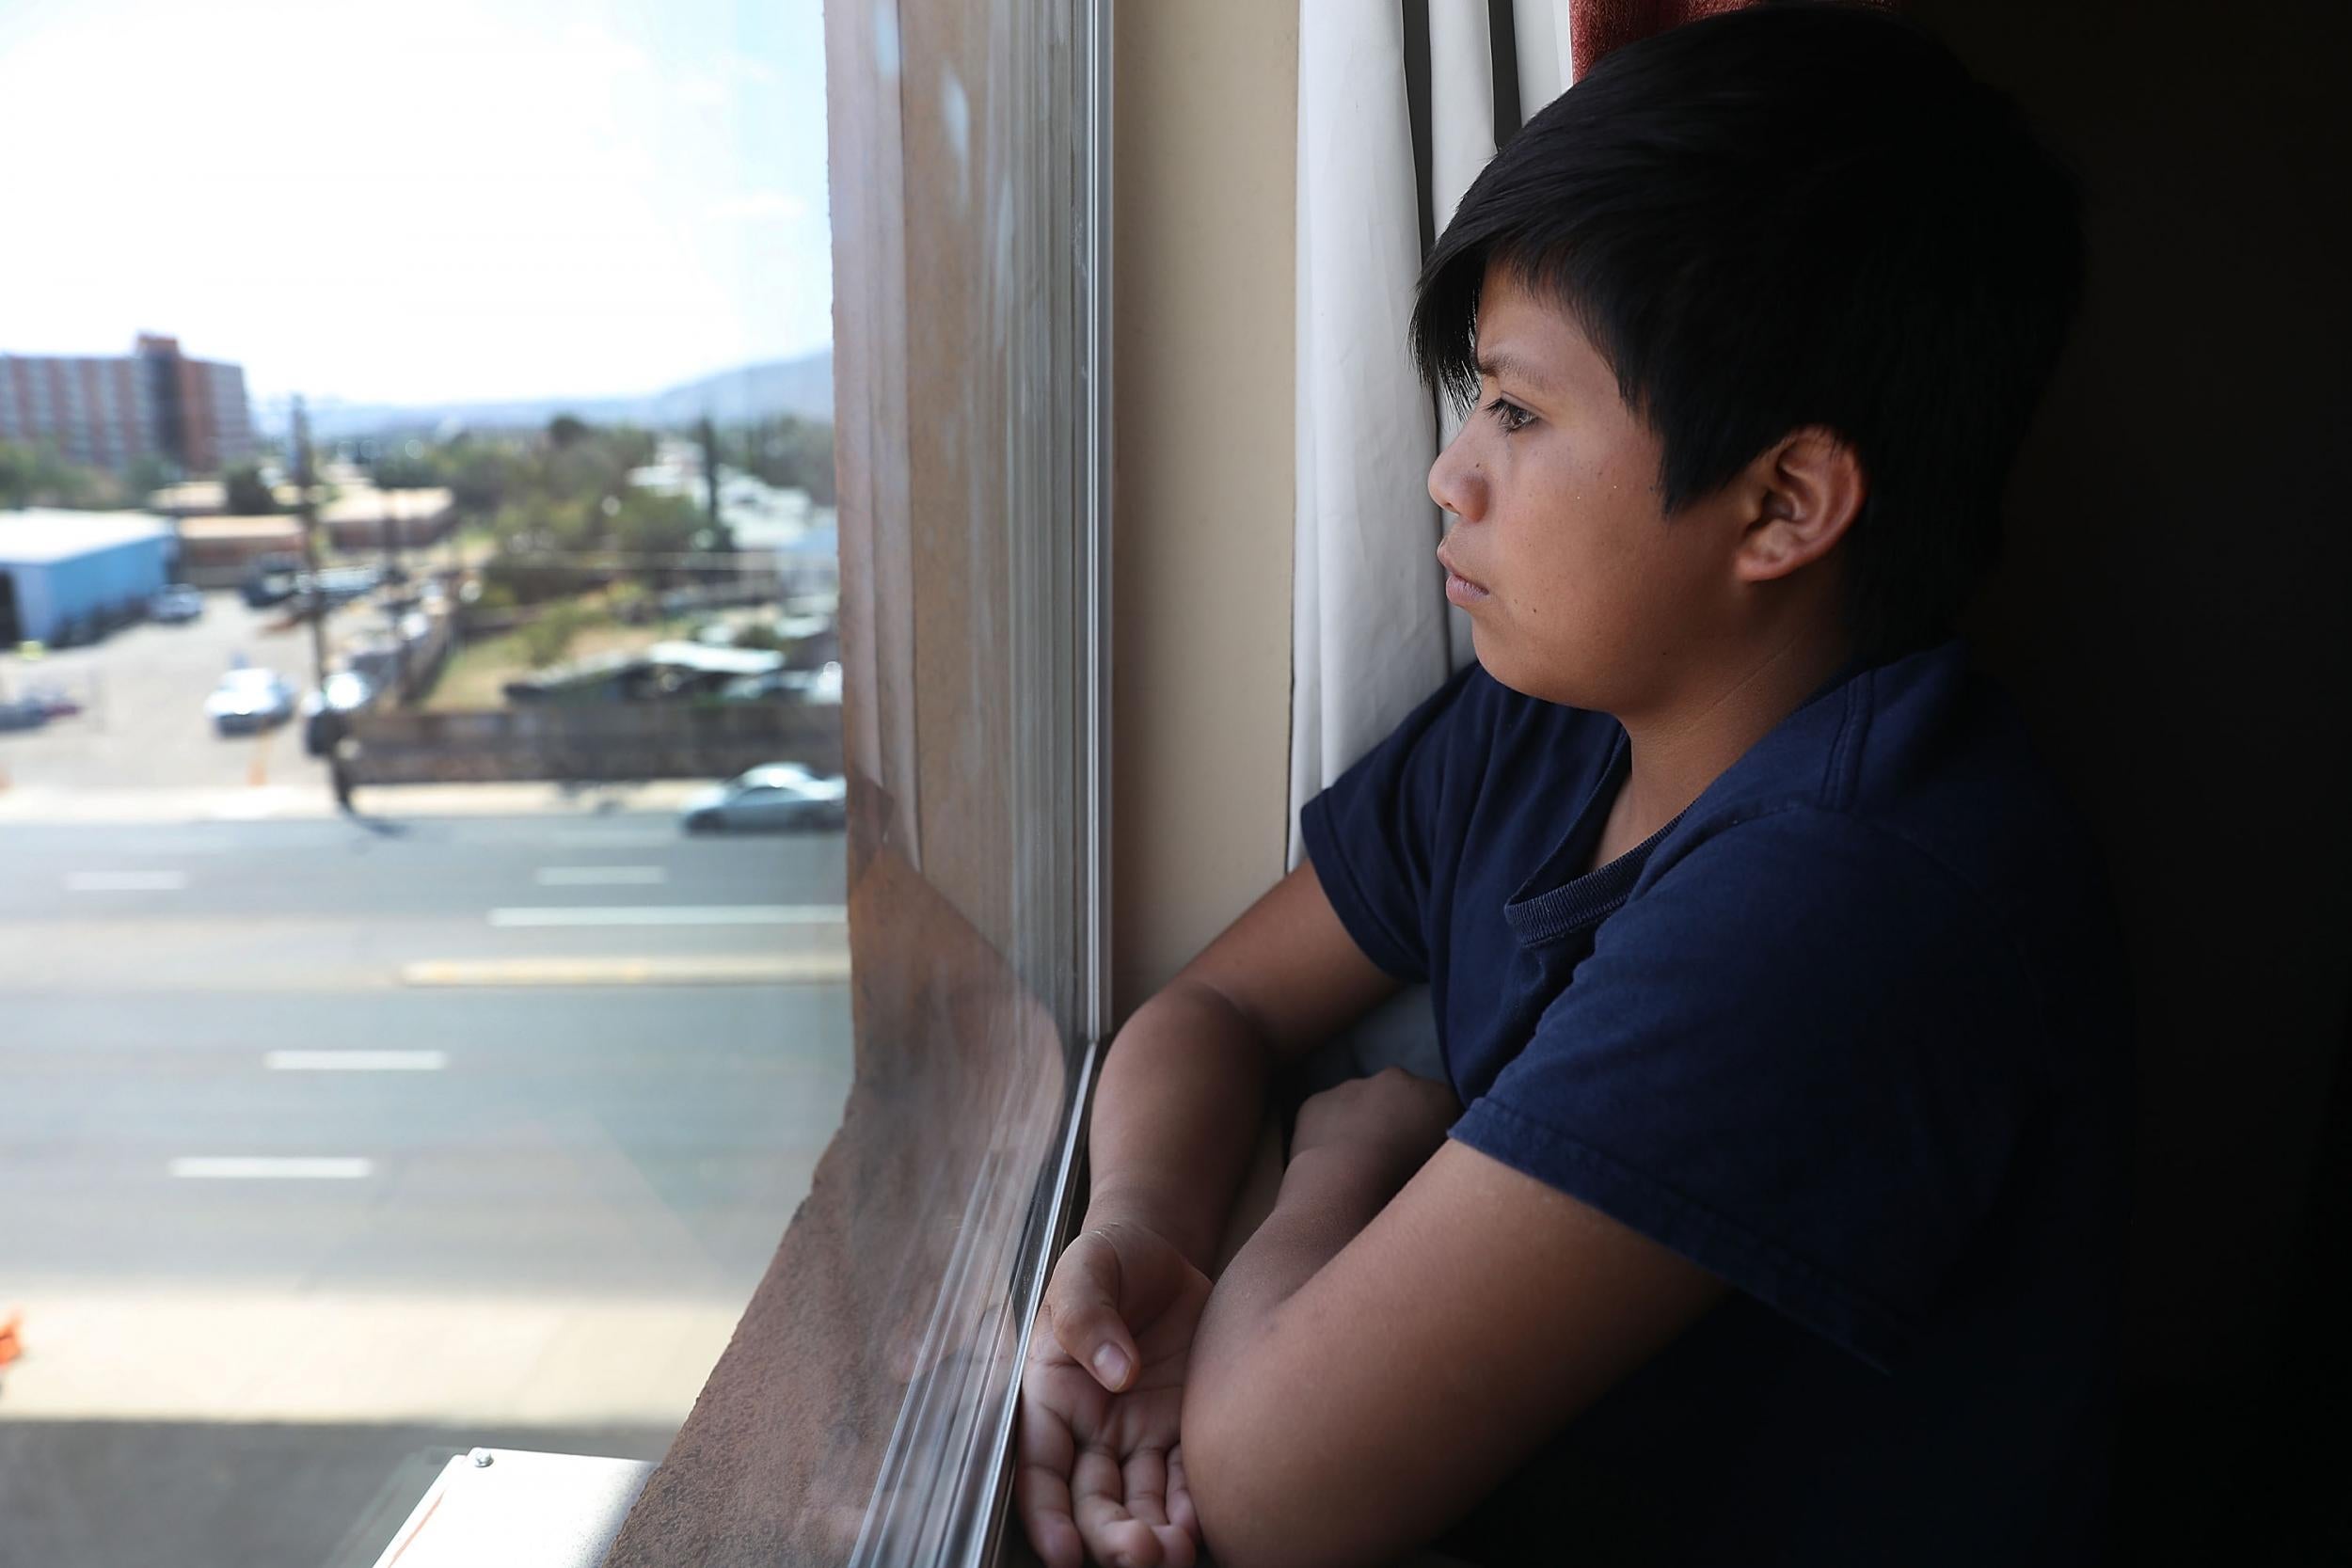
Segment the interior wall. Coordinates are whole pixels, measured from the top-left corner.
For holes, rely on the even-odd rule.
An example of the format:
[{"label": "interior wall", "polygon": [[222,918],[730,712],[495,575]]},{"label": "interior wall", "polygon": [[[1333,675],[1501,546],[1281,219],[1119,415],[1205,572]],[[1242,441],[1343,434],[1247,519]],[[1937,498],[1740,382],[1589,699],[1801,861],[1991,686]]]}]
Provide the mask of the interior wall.
[{"label": "interior wall", "polygon": [[2352,823],[2344,716],[2352,664],[2343,609],[2352,545],[2342,482],[2352,405],[2344,375],[2352,317],[2341,269],[2351,249],[2340,155],[2351,131],[2342,73],[2352,54],[2352,8],[2314,0],[2227,9],[2124,0],[1916,0],[1911,9],[1987,78],[2010,91],[2075,164],[2088,188],[2090,272],[2086,311],[2012,485],[2003,572],[1972,620],[1979,645],[2013,688],[2102,834],[2133,951],[2141,1039],[2141,1143],[2127,1364],[2137,1383],[2249,1387],[2278,1356],[2280,1305],[2298,1264],[2310,1182],[2352,992]]},{"label": "interior wall", "polygon": [[1114,40],[1114,1000],[1122,1018],[1283,873],[1285,840],[1294,471],[1292,411],[1296,9],[1258,0],[1188,0],[1184,5],[1120,7]]}]

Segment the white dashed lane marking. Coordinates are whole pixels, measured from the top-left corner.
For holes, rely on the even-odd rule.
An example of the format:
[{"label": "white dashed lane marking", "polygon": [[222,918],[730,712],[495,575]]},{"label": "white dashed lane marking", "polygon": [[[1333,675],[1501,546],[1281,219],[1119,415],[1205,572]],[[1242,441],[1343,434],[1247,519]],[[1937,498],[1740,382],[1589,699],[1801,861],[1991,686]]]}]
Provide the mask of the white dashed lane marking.
[{"label": "white dashed lane marking", "polygon": [[362,1180],[373,1173],[373,1162],[363,1158],[324,1158],[223,1156],[176,1158],[169,1163],[169,1174],[176,1179],[245,1180]]},{"label": "white dashed lane marking", "polygon": [[278,1050],[266,1053],[264,1062],[269,1070],[293,1071],[438,1071],[448,1066],[447,1053],[437,1050]]},{"label": "white dashed lane marking", "polygon": [[667,880],[667,869],[657,865],[555,866],[538,868],[533,875],[536,881],[541,886],[639,886],[662,884]]},{"label": "white dashed lane marking", "polygon": [[838,925],[847,919],[844,906],[728,905],[717,906],[649,906],[516,907],[492,909],[487,918],[494,927]]}]

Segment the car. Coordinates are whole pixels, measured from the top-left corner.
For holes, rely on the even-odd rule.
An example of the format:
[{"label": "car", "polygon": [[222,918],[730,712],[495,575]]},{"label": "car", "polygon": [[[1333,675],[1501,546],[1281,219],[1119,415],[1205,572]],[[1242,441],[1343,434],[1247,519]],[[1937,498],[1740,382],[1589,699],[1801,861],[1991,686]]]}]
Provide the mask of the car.
[{"label": "car", "polygon": [[255,558],[240,586],[241,594],[249,607],[259,609],[272,607],[294,596],[299,588],[304,563],[301,556],[286,552],[273,552]]},{"label": "car", "polygon": [[0,699],[0,731],[15,731],[35,729],[44,725],[51,716],[42,701],[31,696],[13,699]]},{"label": "car", "polygon": [[293,686],[274,670],[241,666],[228,671],[205,703],[205,712],[221,736],[256,732],[286,721],[294,716],[295,700]]},{"label": "car", "polygon": [[690,800],[681,812],[682,826],[688,832],[787,831],[838,829],[846,823],[846,780],[841,777],[818,777],[798,763],[775,763],[755,768]]},{"label": "car", "polygon": [[730,678],[719,690],[718,700],[725,703],[786,701],[837,705],[842,701],[842,667],[834,661],[815,670],[782,670]]},{"label": "car", "polygon": [[60,686],[28,686],[22,693],[19,700],[39,709],[46,720],[79,715],[84,709],[80,700]]},{"label": "car", "polygon": [[178,624],[195,621],[203,614],[204,599],[200,591],[187,584],[171,584],[158,591],[149,601],[148,612],[151,620],[166,624]]}]

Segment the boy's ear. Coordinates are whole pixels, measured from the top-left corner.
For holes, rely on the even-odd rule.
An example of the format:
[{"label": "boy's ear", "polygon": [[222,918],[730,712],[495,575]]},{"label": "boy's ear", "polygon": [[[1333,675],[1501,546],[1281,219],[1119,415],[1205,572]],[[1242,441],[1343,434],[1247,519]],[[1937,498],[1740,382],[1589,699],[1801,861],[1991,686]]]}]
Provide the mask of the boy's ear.
[{"label": "boy's ear", "polygon": [[1787,436],[1757,455],[1743,476],[1753,509],[1739,549],[1739,568],[1743,580],[1761,581],[1782,578],[1828,555],[1851,529],[1867,495],[1867,479],[1851,446],[1825,427],[1804,427]]}]

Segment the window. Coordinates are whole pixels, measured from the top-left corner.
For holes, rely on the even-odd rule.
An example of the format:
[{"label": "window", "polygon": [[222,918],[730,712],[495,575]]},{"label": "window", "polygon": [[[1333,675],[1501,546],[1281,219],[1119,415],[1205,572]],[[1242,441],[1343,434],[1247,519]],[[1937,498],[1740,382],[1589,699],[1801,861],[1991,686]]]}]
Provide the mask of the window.
[{"label": "window", "polygon": [[1103,526],[1104,38],[1093,5],[1006,0],[986,6],[835,5],[826,18],[837,299],[843,626],[857,1070],[843,1131],[700,1403],[607,1560],[615,1565],[735,1558],[866,1562],[975,1560],[997,1522],[1018,1357],[1074,1150],[1070,1137],[1104,1014],[1105,559]]},{"label": "window", "polygon": [[[821,20],[814,6],[446,3],[300,20],[256,0],[212,12],[129,0],[87,11],[0,14],[0,139],[52,150],[11,190],[46,237],[1,259],[0,331],[0,371],[29,433],[0,451],[0,1556],[44,1561],[372,1562],[445,1456],[482,1444],[659,1461],[720,1359],[842,1118],[855,1067],[844,768],[830,330]],[[704,790],[781,761],[801,765],[818,810],[689,833]],[[1002,833],[963,850],[977,875],[1012,851]]]}]

